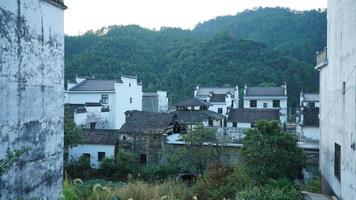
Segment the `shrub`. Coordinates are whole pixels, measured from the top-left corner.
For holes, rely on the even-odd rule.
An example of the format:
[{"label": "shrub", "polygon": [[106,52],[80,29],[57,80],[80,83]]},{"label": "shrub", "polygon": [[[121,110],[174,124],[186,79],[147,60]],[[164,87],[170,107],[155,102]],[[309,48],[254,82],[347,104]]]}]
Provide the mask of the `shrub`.
[{"label": "shrub", "polygon": [[302,190],[305,191],[317,193],[321,193],[321,182],[320,177],[316,177],[311,180],[307,182],[303,185]]},{"label": "shrub", "polygon": [[237,192],[241,191],[245,188],[250,186],[253,182],[246,171],[242,167],[238,166],[231,168],[226,167],[220,163],[215,163],[209,167],[208,172],[202,176],[199,177],[195,186],[194,191],[196,195],[199,199],[203,199],[220,200],[224,198],[233,198]]},{"label": "shrub", "polygon": [[295,188],[285,187],[287,188],[279,188],[273,187],[266,185],[268,186],[261,187],[257,187],[249,188],[246,190],[239,193],[238,194],[236,199],[239,200],[302,200],[303,198],[302,194]]},{"label": "shrub", "polygon": [[170,177],[172,177],[176,176],[179,172],[179,170],[175,166],[167,164],[155,164],[153,165],[147,165],[144,169],[143,174],[143,178],[148,181],[158,181],[166,179]]},{"label": "shrub", "polygon": [[241,157],[248,171],[253,178],[260,183],[265,183],[269,178],[276,179],[283,177],[294,178],[301,174],[301,170],[306,163],[306,157],[302,150],[297,145],[297,139],[293,136],[284,132],[279,126],[278,122],[270,121],[259,121],[255,129],[251,129],[247,131],[243,144],[245,144],[241,150]]}]

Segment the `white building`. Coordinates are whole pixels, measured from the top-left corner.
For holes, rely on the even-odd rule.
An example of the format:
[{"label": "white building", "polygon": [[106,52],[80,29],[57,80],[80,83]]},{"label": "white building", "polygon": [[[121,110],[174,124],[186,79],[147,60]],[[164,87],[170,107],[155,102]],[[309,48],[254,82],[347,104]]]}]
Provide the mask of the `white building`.
[{"label": "white building", "polygon": [[68,153],[68,159],[71,161],[76,160],[83,156],[90,160],[91,167],[96,168],[100,167],[100,162],[105,158],[114,158],[118,150],[118,144],[120,137],[119,130],[105,129],[83,129],[84,136],[82,144],[74,146],[69,148]]},{"label": "white building", "polygon": [[287,93],[287,86],[286,84],[279,87],[247,87],[245,84],[244,91],[243,104],[243,108],[260,109],[278,109],[280,112],[280,123],[283,125],[287,123],[287,98],[288,100]]},{"label": "white building", "polygon": [[319,94],[317,94],[305,93],[301,92],[300,97],[300,106],[297,110],[296,117],[296,132],[298,137],[300,141],[311,142],[319,142],[320,138],[319,117],[319,111],[320,107]]},{"label": "white building", "polygon": [[197,86],[194,92],[194,97],[203,101],[209,102],[212,106],[209,106],[209,110],[216,112],[223,115],[227,116],[227,115],[229,108],[238,108],[239,106],[239,98],[238,87],[236,86],[235,88],[231,87],[201,87]]},{"label": "white building", "polygon": [[0,175],[0,200],[17,199],[58,199],[62,193],[63,175],[63,115],[64,55],[64,11],[66,7],[62,0],[0,0],[0,7],[0,159],[5,157],[7,149],[11,151],[18,150],[24,147],[30,147],[29,151],[21,156],[11,167]]},{"label": "white building", "polygon": [[168,112],[169,104],[169,100],[167,96],[167,92],[165,91],[158,91],[154,92],[143,92],[142,105],[142,109],[143,111],[154,112]]},{"label": "white building", "polygon": [[101,128],[119,129],[125,121],[125,112],[129,110],[142,110],[142,83],[137,80],[137,77],[125,76],[121,76],[121,80],[96,80],[92,78],[84,78],[76,77],[76,84],[68,83],[66,94],[66,103],[71,104],[82,105],[82,109],[74,114],[77,125],[89,128],[90,123],[94,123],[96,117],[98,124],[105,120],[105,124]]},{"label": "white building", "polygon": [[327,17],[328,22],[327,35],[327,52],[322,52],[317,55],[317,64],[316,68],[320,71],[320,127],[321,134],[320,139],[320,168],[322,176],[322,183],[324,191],[332,191],[340,200],[348,200],[355,199],[356,195],[356,94],[356,11],[356,0],[328,0]]}]

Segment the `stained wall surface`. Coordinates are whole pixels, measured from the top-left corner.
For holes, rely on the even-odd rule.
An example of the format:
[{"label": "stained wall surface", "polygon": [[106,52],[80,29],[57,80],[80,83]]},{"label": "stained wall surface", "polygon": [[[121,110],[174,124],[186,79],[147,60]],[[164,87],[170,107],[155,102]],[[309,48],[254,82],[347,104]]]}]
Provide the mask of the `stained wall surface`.
[{"label": "stained wall surface", "polygon": [[63,133],[63,103],[64,97],[63,93],[64,47],[63,20],[63,9],[60,5],[61,1],[39,0],[1,0],[0,5],[0,158],[3,158],[7,149],[13,150],[23,147],[29,147],[30,151],[22,156],[21,160],[0,177],[0,199],[59,199],[62,187]]}]

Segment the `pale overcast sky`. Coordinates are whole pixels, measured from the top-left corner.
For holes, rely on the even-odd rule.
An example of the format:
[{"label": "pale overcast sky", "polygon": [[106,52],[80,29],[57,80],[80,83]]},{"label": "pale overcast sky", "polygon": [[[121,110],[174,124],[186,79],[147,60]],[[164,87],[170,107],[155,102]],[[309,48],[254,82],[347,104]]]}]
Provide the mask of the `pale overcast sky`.
[{"label": "pale overcast sky", "polygon": [[65,12],[65,33],[71,35],[76,35],[84,32],[88,30],[95,30],[104,26],[115,25],[121,25],[136,24],[150,29],[164,27],[179,27],[185,29],[192,29],[197,23],[211,19],[223,15],[234,15],[238,12],[256,7],[288,7],[297,10],[308,10],[316,8],[326,8],[327,0],[65,0],[65,4],[69,7]]}]

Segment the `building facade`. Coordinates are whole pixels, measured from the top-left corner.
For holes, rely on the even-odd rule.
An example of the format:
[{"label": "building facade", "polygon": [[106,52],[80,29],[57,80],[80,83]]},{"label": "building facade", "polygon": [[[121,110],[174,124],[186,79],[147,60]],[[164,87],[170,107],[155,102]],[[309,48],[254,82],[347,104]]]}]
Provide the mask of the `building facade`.
[{"label": "building facade", "polygon": [[286,124],[288,119],[287,112],[287,85],[285,84],[280,87],[247,87],[245,84],[244,91],[243,104],[243,108],[260,109],[276,109],[280,111],[280,122],[282,125]]},{"label": "building facade", "polygon": [[76,121],[78,126],[89,128],[90,124],[96,122],[99,124],[105,123],[102,128],[118,129],[125,123],[125,112],[129,110],[142,110],[142,84],[136,77],[128,76],[121,76],[120,80],[97,80],[93,78],[83,78],[77,77],[75,83],[69,83],[65,95],[67,104],[82,105],[79,110],[77,108],[74,112],[74,118]]},{"label": "building facade", "polygon": [[356,1],[352,0],[341,0],[343,1],[328,0],[327,25],[327,52],[325,51],[317,54],[317,64],[316,68],[320,71],[320,127],[321,134],[320,139],[320,168],[322,176],[323,190],[326,192],[332,192],[341,200],[355,199],[356,195],[356,96],[356,11]]},{"label": "building facade", "polygon": [[29,151],[20,157],[20,161],[11,166],[4,174],[0,175],[0,199],[58,199],[62,191],[63,161],[63,108],[64,46],[63,11],[66,7],[61,0],[19,0],[15,1],[0,1],[0,111],[0,159],[4,158],[7,149],[12,150],[28,147]]},{"label": "building facade", "polygon": [[142,105],[142,109],[143,111],[154,112],[168,112],[169,106],[169,100],[167,96],[167,92],[165,91],[158,91],[154,92],[143,92]]},{"label": "building facade", "polygon": [[197,86],[194,92],[194,97],[203,101],[209,102],[212,106],[209,106],[209,110],[216,112],[223,115],[227,116],[228,110],[231,108],[238,108],[239,106],[239,93],[237,85],[235,88],[231,87],[203,87]]},{"label": "building facade", "polygon": [[320,103],[319,98],[319,94],[306,93],[302,92],[300,94],[300,104],[298,110],[297,108],[296,117],[296,133],[300,141],[302,141],[319,142],[320,138],[319,117]]}]

